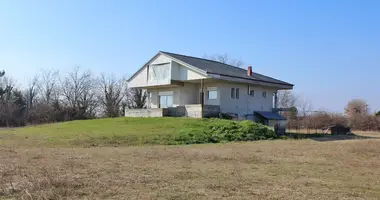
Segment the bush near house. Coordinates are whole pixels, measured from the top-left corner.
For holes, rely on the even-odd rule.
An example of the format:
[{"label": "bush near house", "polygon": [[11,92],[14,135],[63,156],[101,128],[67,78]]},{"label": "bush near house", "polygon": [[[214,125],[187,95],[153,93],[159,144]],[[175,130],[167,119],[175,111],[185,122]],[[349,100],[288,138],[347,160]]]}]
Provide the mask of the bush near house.
[{"label": "bush near house", "polygon": [[242,121],[240,122],[227,120],[215,119],[205,119],[196,124],[186,124],[174,137],[176,142],[187,144],[200,143],[216,143],[226,141],[250,141],[259,140],[272,139],[276,138],[274,131],[267,128],[266,126],[248,121]]},{"label": "bush near house", "polygon": [[263,125],[254,123],[250,121],[243,121],[239,122],[221,119],[203,119],[181,118],[172,118],[168,117],[162,118],[123,118],[114,118],[87,120],[83,120],[18,128],[0,130],[0,145],[47,146],[83,146],[87,147],[92,146],[128,146],[133,145],[156,144],[166,145],[167,144],[187,144],[214,143],[230,141],[247,141],[271,139],[277,138],[274,132]]}]

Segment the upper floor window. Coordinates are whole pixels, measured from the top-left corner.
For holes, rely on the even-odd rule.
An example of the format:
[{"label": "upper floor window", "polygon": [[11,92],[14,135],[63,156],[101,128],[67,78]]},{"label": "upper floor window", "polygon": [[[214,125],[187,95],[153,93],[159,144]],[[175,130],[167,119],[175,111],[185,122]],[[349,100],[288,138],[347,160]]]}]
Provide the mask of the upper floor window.
[{"label": "upper floor window", "polygon": [[262,94],[263,98],[266,98],[266,93],[265,90]]},{"label": "upper floor window", "polygon": [[231,88],[231,98],[234,99],[235,97],[235,88]]},{"label": "upper floor window", "polygon": [[215,88],[208,88],[207,91],[207,97],[209,100],[216,99],[217,99],[217,89]]},{"label": "upper floor window", "polygon": [[164,63],[160,64],[155,64],[149,65],[148,76],[148,80],[152,81],[155,80],[164,80],[170,78],[170,63]]},{"label": "upper floor window", "polygon": [[255,95],[254,90],[250,90],[249,93],[250,96],[254,97],[254,93]]}]

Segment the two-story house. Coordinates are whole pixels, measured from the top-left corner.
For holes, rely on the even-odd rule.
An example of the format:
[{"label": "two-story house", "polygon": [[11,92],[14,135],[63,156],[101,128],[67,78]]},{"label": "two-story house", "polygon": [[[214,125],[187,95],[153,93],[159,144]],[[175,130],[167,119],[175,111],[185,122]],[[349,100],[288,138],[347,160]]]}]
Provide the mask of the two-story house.
[{"label": "two-story house", "polygon": [[[160,51],[137,71],[132,75],[128,81],[129,88],[141,88],[146,90],[148,95],[147,106],[147,110],[128,110],[125,116],[159,116],[172,115],[168,113],[177,113],[178,116],[201,117],[208,111],[234,114],[242,118],[248,118],[254,115],[254,112],[264,115],[272,113],[272,109],[276,107],[277,103],[277,90],[288,90],[293,88],[292,84],[260,74],[252,70],[251,65],[244,69],[236,67],[216,61],[171,53]],[[198,114],[193,114],[196,109]]]}]

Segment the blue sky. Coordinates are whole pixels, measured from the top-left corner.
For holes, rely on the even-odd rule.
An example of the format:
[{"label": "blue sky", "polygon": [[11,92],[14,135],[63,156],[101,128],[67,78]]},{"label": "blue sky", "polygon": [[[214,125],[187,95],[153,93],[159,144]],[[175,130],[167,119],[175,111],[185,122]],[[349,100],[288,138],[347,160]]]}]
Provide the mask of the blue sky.
[{"label": "blue sky", "polygon": [[373,110],[380,110],[380,89],[379,85],[380,63],[380,1],[321,1],[288,0],[268,1],[193,0],[189,1],[162,0],[140,1],[100,1],[90,0],[41,1],[33,0],[29,1],[3,0],[0,4],[0,67],[22,84],[31,76],[43,68],[58,68],[62,73],[78,65],[95,73],[108,72],[120,75],[130,75],[160,50],[201,57],[205,54],[211,55],[227,53],[230,57],[243,60],[246,65],[252,65],[254,71],[296,84],[294,92],[311,100],[314,109],[325,109],[342,112],[347,101],[354,98],[364,98]]}]

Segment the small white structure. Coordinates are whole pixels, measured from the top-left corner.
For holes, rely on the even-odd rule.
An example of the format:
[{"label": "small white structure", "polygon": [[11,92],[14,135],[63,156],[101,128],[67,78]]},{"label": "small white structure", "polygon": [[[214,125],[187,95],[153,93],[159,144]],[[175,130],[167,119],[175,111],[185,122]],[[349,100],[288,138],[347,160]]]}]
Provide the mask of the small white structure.
[{"label": "small white structure", "polygon": [[[277,102],[277,90],[288,90],[293,88],[292,84],[262,75],[252,70],[251,65],[246,69],[236,67],[215,61],[199,58],[160,51],[137,71],[128,81],[128,86],[132,88],[141,88],[147,91],[148,95],[147,107],[149,111],[141,111],[145,113],[155,113],[153,116],[166,116],[166,113],[171,113],[170,108],[177,108],[175,116],[204,117],[205,115],[204,111],[209,110],[208,114],[213,114],[213,112],[218,112],[235,114],[239,118],[253,118],[254,111],[265,111],[272,112],[272,108],[276,108]],[[136,110],[128,110],[125,116],[141,116],[142,114],[136,114]],[[198,110],[195,112],[202,112],[196,115],[191,111]]]}]

